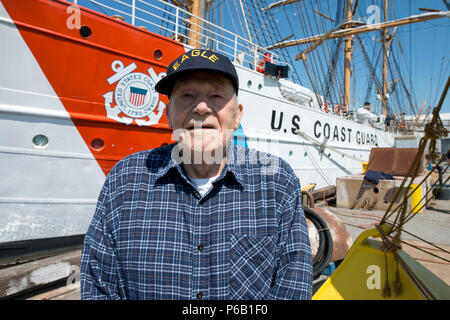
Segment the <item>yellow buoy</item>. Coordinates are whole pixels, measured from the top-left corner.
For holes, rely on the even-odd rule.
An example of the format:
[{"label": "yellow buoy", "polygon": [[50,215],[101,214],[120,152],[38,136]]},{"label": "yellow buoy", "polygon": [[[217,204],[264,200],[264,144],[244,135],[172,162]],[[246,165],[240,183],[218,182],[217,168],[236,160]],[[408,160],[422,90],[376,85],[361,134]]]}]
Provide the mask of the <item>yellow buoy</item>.
[{"label": "yellow buoy", "polygon": [[415,184],[411,184],[411,191],[413,191],[412,195],[411,196],[411,208],[415,210],[412,211],[415,213],[422,213],[422,207],[421,209],[422,203],[421,205],[422,199],[422,186],[417,187],[419,185]]},{"label": "yellow buoy", "polygon": [[368,164],[368,162],[364,162],[362,164],[362,168],[364,174],[367,170]]}]

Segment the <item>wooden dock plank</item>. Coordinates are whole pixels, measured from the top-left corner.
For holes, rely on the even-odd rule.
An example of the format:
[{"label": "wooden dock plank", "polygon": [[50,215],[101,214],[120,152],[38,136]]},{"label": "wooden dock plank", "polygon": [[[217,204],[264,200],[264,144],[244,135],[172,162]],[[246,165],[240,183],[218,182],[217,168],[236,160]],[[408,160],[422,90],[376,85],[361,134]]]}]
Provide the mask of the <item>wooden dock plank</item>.
[{"label": "wooden dock plank", "polygon": [[29,298],[26,300],[80,300],[80,282],[76,282],[76,283],[71,284],[55,289],[51,291],[40,294],[37,295]]},{"label": "wooden dock plank", "polygon": [[76,272],[79,272],[79,267],[81,255],[81,250],[74,250],[66,253],[10,267],[3,269],[0,273],[0,298],[5,298],[16,295],[31,289],[49,285],[58,281],[64,280]]}]

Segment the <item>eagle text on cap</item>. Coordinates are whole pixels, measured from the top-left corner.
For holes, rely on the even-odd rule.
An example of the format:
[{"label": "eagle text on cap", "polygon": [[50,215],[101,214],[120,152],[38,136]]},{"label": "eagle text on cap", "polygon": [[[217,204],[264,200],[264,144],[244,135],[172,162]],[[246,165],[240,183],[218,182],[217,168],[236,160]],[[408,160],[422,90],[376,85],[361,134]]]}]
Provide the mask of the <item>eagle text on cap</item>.
[{"label": "eagle text on cap", "polygon": [[[207,51],[197,50],[193,50],[189,53],[192,57],[196,57],[198,56],[203,58],[208,59],[213,62],[216,62],[219,58],[214,54],[209,55],[211,56],[206,55],[208,54]],[[181,61],[178,61],[174,63],[173,68],[175,70],[186,60],[190,58],[187,54],[183,54],[181,58]]]}]

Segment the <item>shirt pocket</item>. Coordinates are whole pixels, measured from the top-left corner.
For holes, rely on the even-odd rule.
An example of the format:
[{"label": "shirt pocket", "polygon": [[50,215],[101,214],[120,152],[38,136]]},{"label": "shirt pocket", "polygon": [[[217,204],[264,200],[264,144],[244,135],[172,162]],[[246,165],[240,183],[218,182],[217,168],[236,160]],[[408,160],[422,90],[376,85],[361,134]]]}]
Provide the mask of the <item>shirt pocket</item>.
[{"label": "shirt pocket", "polygon": [[266,296],[270,289],[274,274],[275,265],[276,240],[274,235],[270,236],[249,235],[239,234],[231,234],[229,286],[229,293],[228,298],[233,300],[244,299],[262,299]]}]

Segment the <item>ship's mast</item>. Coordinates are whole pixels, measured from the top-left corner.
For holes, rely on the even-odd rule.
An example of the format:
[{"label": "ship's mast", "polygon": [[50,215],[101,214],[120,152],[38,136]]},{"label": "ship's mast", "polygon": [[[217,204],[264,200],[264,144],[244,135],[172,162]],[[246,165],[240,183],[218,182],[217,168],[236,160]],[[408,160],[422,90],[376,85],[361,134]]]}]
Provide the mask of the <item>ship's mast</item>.
[{"label": "ship's mast", "polygon": [[[387,71],[388,65],[388,55],[387,57],[388,45],[387,40],[389,32],[388,28],[384,28],[386,29],[383,29],[383,37],[382,41],[383,45],[383,61],[382,76],[383,82],[382,93],[382,97],[381,99],[383,107],[383,113],[386,117],[388,115],[387,98],[387,85],[388,87],[387,77],[388,69]],[[388,14],[388,0],[384,0],[384,20],[385,24],[387,22]]]},{"label": "ship's mast", "polygon": [[[347,36],[344,41],[345,41],[345,51],[344,74],[344,107],[348,110],[350,102],[350,97],[351,75],[351,70],[352,48],[352,36]],[[347,0],[346,11],[346,19],[348,24],[350,24],[352,17],[352,0]]]},{"label": "ship's mast", "polygon": [[202,14],[203,8],[203,0],[192,0],[191,3],[191,7],[190,5],[192,15],[193,15],[190,20],[191,22],[191,26],[189,32],[189,45],[195,48],[199,48],[201,43],[201,33],[202,27],[201,29],[201,24],[202,22],[196,17],[201,17],[204,15]]}]

